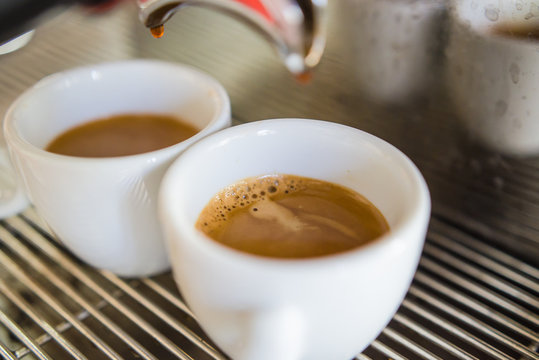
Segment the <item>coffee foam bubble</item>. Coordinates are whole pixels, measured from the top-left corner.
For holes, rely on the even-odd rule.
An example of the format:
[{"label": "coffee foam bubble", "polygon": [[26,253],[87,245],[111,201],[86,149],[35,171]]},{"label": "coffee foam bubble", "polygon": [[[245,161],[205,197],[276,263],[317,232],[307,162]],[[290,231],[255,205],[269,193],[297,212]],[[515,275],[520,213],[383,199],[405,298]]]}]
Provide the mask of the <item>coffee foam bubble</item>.
[{"label": "coffee foam bubble", "polygon": [[255,205],[261,201],[270,200],[280,195],[287,194],[302,190],[305,186],[301,178],[294,176],[270,175],[248,178],[227,187],[219,192],[208,204],[203,211],[198,221],[199,225],[204,226],[205,231],[222,226],[229,218],[229,214],[236,210],[248,207],[252,207],[250,210],[255,212],[259,210]]}]

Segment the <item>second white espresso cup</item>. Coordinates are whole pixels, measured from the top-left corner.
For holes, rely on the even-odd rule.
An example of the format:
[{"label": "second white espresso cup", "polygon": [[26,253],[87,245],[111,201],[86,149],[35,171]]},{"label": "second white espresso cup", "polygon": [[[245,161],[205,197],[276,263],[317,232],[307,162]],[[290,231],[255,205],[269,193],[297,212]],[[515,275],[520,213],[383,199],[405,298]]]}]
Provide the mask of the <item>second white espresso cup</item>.
[{"label": "second white espresso cup", "polygon": [[539,28],[539,20],[536,2],[527,0],[453,0],[450,14],[450,33],[447,51],[447,79],[448,91],[463,126],[474,139],[494,150],[505,154],[523,156],[539,154],[539,40],[532,37],[511,35],[512,31],[517,32],[527,29],[534,31]]},{"label": "second white espresso cup", "polygon": [[[422,248],[430,212],[429,192],[421,174],[409,159],[394,147],[384,141],[357,129],[329,122],[301,119],[280,119],[263,121],[233,127],[211,135],[191,147],[171,166],[164,178],[160,193],[160,212],[170,253],[174,277],[184,297],[203,328],[219,347],[235,360],[328,360],[348,360],[364,349],[380,332],[390,320],[404,297],[414,274]],[[292,260],[255,256],[226,247],[212,240],[195,228],[196,219],[210,199],[223,188],[244,178],[274,173],[291,174],[321,179],[353,189],[366,197],[383,213],[391,228],[389,232],[368,245],[341,254],[322,257]]]},{"label": "second white espresso cup", "polygon": [[[163,175],[171,162],[190,145],[207,135],[230,125],[230,103],[224,88],[214,79],[192,68],[182,65],[150,60],[132,60],[122,62],[108,63],[70,70],[47,77],[21,95],[8,110],[4,124],[4,134],[15,169],[22,182],[21,186],[46,222],[66,247],[83,260],[92,265],[125,276],[141,276],[154,274],[166,270],[169,263],[156,214],[158,189]],[[44,150],[53,138],[70,128],[85,122],[114,115],[128,113],[153,113],[171,115],[179,118],[200,130],[195,136],[166,148],[136,155],[104,158],[86,158],[54,154]]]}]

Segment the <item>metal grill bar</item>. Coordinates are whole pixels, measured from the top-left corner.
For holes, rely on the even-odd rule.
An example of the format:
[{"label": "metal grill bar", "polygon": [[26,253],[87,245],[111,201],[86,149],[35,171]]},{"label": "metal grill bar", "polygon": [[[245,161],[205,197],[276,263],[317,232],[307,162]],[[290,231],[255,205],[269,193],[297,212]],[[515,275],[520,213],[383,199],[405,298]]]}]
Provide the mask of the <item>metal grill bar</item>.
[{"label": "metal grill bar", "polygon": [[372,360],[371,358],[363,354],[359,354],[355,359],[360,360]]},{"label": "metal grill bar", "polygon": [[42,299],[61,316],[70,323],[82,334],[106,354],[109,358],[117,358],[120,356],[107,346],[105,342],[96,335],[74,316],[51,295],[26,274],[23,271],[12,259],[0,250],[0,262],[10,273]]},{"label": "metal grill bar", "polygon": [[405,316],[398,313],[394,316],[394,320],[404,325],[411,330],[420,335],[434,344],[445,350],[454,356],[459,359],[466,360],[473,360],[477,359],[477,358],[467,353],[450,342],[435,334],[429,331],[423,327],[419,325]]},{"label": "metal grill bar", "polygon": [[183,335],[195,344],[196,344],[209,355],[216,359],[224,360],[225,358],[210,345],[199,336],[178,321],[177,321],[161,309],[132,288],[126,284],[126,282],[109,272],[103,271],[100,273],[110,281],[151,311],[151,312],[164,321],[174,329]]},{"label": "metal grill bar", "polygon": [[42,350],[38,344],[34,341],[8,316],[2,311],[0,311],[0,322],[10,330],[27,348],[31,350],[33,354],[42,360],[51,360],[51,358]]},{"label": "metal grill bar", "polygon": [[[34,230],[25,224],[19,219],[10,219],[7,223],[12,224],[17,221],[19,226],[27,231],[24,235],[35,245],[44,251],[49,257],[53,259],[64,268],[69,270],[75,276],[104,299],[115,308],[134,323],[145,331],[164,346],[172,353],[181,359],[191,359],[190,357],[147,322],[129,308],[106,292],[105,290],[81,270],[71,259],[47,241],[35,233],[29,233]],[[130,347],[137,347],[136,343],[130,343]],[[150,354],[144,354],[150,358]]]},{"label": "metal grill bar", "polygon": [[396,331],[390,328],[386,328],[382,333],[390,338],[403,345],[418,355],[425,359],[430,360],[442,360],[442,359],[426,350],[419,346],[415,343]]},{"label": "metal grill bar", "polygon": [[[442,247],[455,253],[460,257],[469,261],[471,261],[496,274],[512,281],[522,288],[524,287],[536,294],[539,293],[539,284],[536,279],[532,279],[518,273],[490,259],[455,242],[442,235],[431,232],[429,239],[431,243],[435,243],[437,246]],[[519,296],[521,296],[521,290],[517,290]],[[531,295],[530,298],[535,299]],[[538,303],[537,298],[535,302]]]},{"label": "metal grill bar", "polygon": [[[507,295],[515,299],[521,300],[534,307],[539,308],[539,300],[524,290],[518,288],[501,279],[497,276],[493,275],[481,270],[478,266],[469,264],[458,258],[440,249],[435,247],[429,243],[425,245],[424,252],[425,253],[444,262],[452,267],[461,271],[467,275],[476,279],[481,282],[493,287],[498,291]],[[436,236],[431,234],[431,238]]]},{"label": "metal grill bar", "polygon": [[452,289],[444,285],[420,271],[418,271],[415,276],[415,280],[444,295],[474,311],[475,311],[496,321],[501,325],[514,331],[527,338],[531,341],[539,341],[539,336],[530,329],[498,312],[495,310],[472,299],[464,295],[460,292],[454,289]]},{"label": "metal grill bar", "polygon": [[17,360],[17,358],[15,356],[7,347],[0,343],[0,354],[4,359],[11,360]]},{"label": "metal grill bar", "polygon": [[[136,291],[125,282],[109,272],[103,271],[100,274],[120,289],[131,296],[172,327],[214,358],[219,359],[224,359],[222,355],[218,352],[200,337],[193,332],[188,328],[167,314]],[[23,234],[28,237],[36,235],[35,231],[19,219],[9,219],[8,223],[15,226]],[[158,290],[162,294],[166,294],[167,298],[172,299],[172,295],[165,289],[150,279],[144,279],[144,282],[148,284],[153,288]],[[182,310],[187,308],[183,302],[175,297],[172,303]],[[123,338],[129,343],[135,341],[129,337],[123,333]],[[110,326],[111,321],[107,321],[107,326]],[[185,311],[192,316],[190,310]],[[161,334],[158,338],[164,338]],[[103,316],[99,319],[103,321]],[[134,313],[128,312],[132,315]]]},{"label": "metal grill bar", "polygon": [[396,360],[406,360],[408,359],[404,357],[397,353],[386,345],[376,340],[370,345],[374,348],[390,358]]},{"label": "metal grill bar", "polygon": [[181,310],[187,314],[192,318],[196,320],[195,316],[187,306],[186,304],[173,294],[169,291],[153,280],[149,278],[141,279],[143,283],[161,296]]},{"label": "metal grill bar", "polygon": [[479,349],[494,358],[504,360],[511,359],[500,351],[486,342],[478,338],[472,334],[453,324],[437,316],[433,313],[423,309],[418,305],[405,298],[402,305],[406,308],[414,312],[455,336],[474,347]]},{"label": "metal grill bar", "polygon": [[[64,281],[50,270],[41,260],[26,248],[21,245],[17,240],[3,229],[0,228],[0,235],[5,243],[21,257],[29,260],[28,263],[38,271],[44,275],[57,287],[62,290],[65,294],[78,303],[82,308],[101,322],[116,335],[125,341],[126,343],[134,345],[133,349],[138,352],[140,356],[146,357],[146,350],[137,342],[133,339],[121,329],[111,320],[100,312],[80,295]],[[17,224],[17,219],[9,223],[12,224]],[[21,221],[19,225],[23,224]]]},{"label": "metal grill bar", "polygon": [[[44,333],[36,338],[36,342],[42,346],[54,338],[47,333]],[[56,331],[61,334],[72,328],[72,325],[69,323],[64,321],[54,328]],[[22,358],[31,351],[25,348],[20,348],[16,354],[18,358]],[[82,321],[86,319],[90,314],[86,311],[82,311],[77,314],[76,318]],[[97,309],[104,307],[104,302],[100,302],[96,307]]]},{"label": "metal grill bar", "polygon": [[[41,316],[32,310],[31,306],[13,291],[10,288],[3,280],[0,280],[0,291],[19,308],[22,310],[37,324],[51,337],[55,340],[75,358],[78,359],[86,359],[86,357],[75,347],[68,340],[61,336],[59,332],[47,322],[43,320]],[[38,339],[37,343],[42,344]]]},{"label": "metal grill bar", "polygon": [[446,280],[451,282],[460,288],[464,289],[468,289],[474,292],[474,294],[480,297],[491,304],[495,304],[502,307],[516,316],[523,318],[532,322],[537,322],[537,319],[534,314],[515,303],[497,294],[492,291],[462,277],[460,277],[451,271],[442,267],[442,266],[426,257],[423,257],[420,262],[421,267],[427,269],[431,272],[442,277]]},{"label": "metal grill bar", "polygon": [[475,329],[513,349],[522,355],[531,358],[536,356],[525,347],[510,338],[504,334],[493,328],[481,321],[473,318],[444,303],[436,298],[413,286],[410,289],[409,293],[425,301],[434,306],[438,309],[448,314]]}]

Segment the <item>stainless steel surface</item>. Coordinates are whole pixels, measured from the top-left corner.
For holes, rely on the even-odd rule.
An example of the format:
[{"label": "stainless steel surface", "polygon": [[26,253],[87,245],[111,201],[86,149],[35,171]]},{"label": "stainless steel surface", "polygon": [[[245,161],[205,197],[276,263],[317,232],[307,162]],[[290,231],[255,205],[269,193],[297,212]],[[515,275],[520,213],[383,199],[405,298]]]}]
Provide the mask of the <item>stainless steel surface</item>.
[{"label": "stainless steel surface", "polygon": [[[385,330],[357,359],[539,359],[539,158],[511,159],[478,147],[460,130],[438,79],[426,96],[410,104],[391,106],[367,98],[357,86],[350,72],[354,65],[344,55],[349,52],[340,22],[332,24],[327,52],[311,83],[306,85],[297,84],[267,46],[240,24],[222,16],[200,9],[187,10],[176,16],[165,30],[165,39],[154,40],[136,20],[134,10],[127,4],[107,14],[88,16],[79,10],[73,10],[38,29],[31,43],[17,52],[0,57],[0,106],[3,111],[22,90],[44,76],[70,67],[103,61],[136,57],[154,57],[187,63],[207,71],[220,80],[230,93],[234,116],[238,123],[273,117],[313,117],[348,124],[368,131],[393,143],[411,157],[426,177],[433,199],[433,214],[423,255],[413,283],[398,312]],[[0,222],[0,355],[7,359],[116,359],[227,359],[204,334],[178,292],[169,273],[146,279],[121,279],[110,273],[93,269],[83,264],[62,247],[30,207],[22,214]]]},{"label": "stainless steel surface", "polygon": [[[242,1],[229,0],[140,0],[136,2],[139,8],[139,17],[144,25],[150,29],[154,29],[164,25],[177,11],[182,10],[189,6],[201,6],[234,17],[257,32],[271,44],[279,54],[285,66],[294,74],[300,74],[309,72],[318,64],[325,48],[327,20],[326,0],[313,1],[309,0],[297,0],[261,1],[262,7],[258,8]],[[213,26],[210,22],[207,26]]]}]

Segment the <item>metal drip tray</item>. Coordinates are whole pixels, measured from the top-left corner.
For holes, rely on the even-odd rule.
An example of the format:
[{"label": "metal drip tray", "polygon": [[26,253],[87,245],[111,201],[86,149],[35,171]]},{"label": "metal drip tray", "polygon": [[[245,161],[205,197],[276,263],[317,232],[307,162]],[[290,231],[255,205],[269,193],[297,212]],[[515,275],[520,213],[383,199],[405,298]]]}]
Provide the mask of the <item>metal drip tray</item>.
[{"label": "metal drip tray", "polygon": [[[350,65],[343,62],[338,49],[346,43],[335,34],[311,85],[299,85],[291,79],[268,48],[244,28],[231,20],[204,10],[186,10],[167,27],[164,41],[156,43],[137,22],[131,4],[125,4],[110,12],[91,16],[75,8],[39,28],[30,44],[16,52],[0,57],[0,106],[4,111],[17,94],[45,75],[75,66],[104,61],[138,57],[153,57],[191,64],[208,72],[221,81],[230,93],[234,117],[239,123],[274,117],[306,117],[326,119],[362,128],[395,144],[414,160],[426,178],[433,197],[433,215],[423,255],[412,285],[401,307],[385,331],[356,359],[539,359],[539,195],[539,159],[510,159],[477,147],[456,128],[451,108],[445,102],[442,89],[432,90],[432,97],[409,106],[395,107],[368,100],[359,94],[345,71]],[[126,279],[87,266],[75,258],[54,238],[32,207],[21,214],[0,222],[0,353],[4,359],[227,359],[202,331],[178,292],[170,273],[150,278]]]},{"label": "metal drip tray", "polygon": [[[3,245],[0,251],[1,273],[0,285],[2,310],[0,320],[3,325],[0,350],[6,358],[82,358],[207,359],[226,359],[197,326],[196,319],[183,302],[169,273],[151,278],[126,280],[105,271],[97,271],[79,262],[58,244],[43,226],[32,208],[20,215],[4,221],[0,230]],[[423,257],[413,284],[398,313],[376,341],[358,358],[429,359],[538,359],[537,281],[539,269],[532,267],[437,219],[433,219]]]}]

